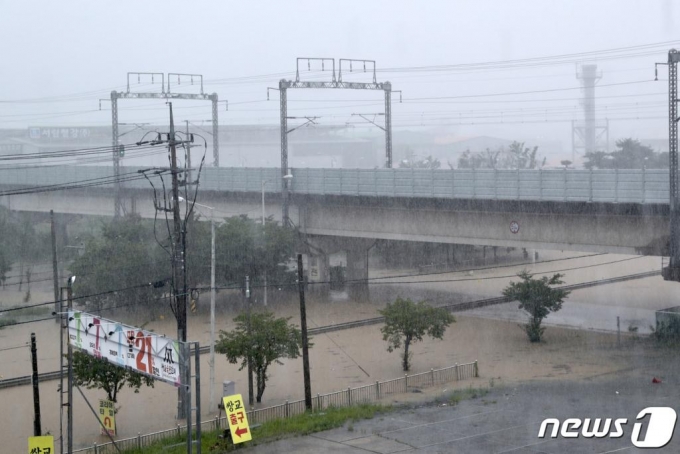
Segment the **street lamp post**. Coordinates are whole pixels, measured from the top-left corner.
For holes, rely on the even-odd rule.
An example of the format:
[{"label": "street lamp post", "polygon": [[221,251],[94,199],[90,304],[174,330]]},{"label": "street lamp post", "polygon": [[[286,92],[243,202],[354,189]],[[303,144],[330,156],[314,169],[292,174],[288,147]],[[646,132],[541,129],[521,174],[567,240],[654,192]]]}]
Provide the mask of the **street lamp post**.
[{"label": "street lamp post", "polygon": [[[265,225],[266,220],[265,207],[265,187],[269,180],[262,180],[262,218],[263,238],[265,241],[265,252],[266,250]],[[263,274],[264,282],[264,306],[267,307],[267,297],[268,293],[267,280],[267,271],[265,267]]]}]

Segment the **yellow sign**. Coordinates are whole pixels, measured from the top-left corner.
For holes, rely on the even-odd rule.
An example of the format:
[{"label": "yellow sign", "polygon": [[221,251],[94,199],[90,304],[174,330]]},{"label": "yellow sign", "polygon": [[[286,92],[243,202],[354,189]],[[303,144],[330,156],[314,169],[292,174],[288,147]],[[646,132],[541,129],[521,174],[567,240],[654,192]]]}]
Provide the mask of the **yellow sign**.
[{"label": "yellow sign", "polygon": [[53,436],[35,436],[33,437],[29,437],[28,442],[28,454],[55,454],[54,445],[54,441]]},{"label": "yellow sign", "polygon": [[251,434],[247,418],[246,410],[243,404],[243,400],[241,394],[236,394],[229,396],[223,397],[223,403],[233,443],[236,444],[252,440],[252,434]]},{"label": "yellow sign", "polygon": [[[100,426],[100,430],[102,435],[106,435],[106,431],[112,436],[116,435],[115,412],[114,403],[111,401],[100,399],[99,402],[99,417],[103,427]],[[104,426],[106,430],[105,432]]]}]

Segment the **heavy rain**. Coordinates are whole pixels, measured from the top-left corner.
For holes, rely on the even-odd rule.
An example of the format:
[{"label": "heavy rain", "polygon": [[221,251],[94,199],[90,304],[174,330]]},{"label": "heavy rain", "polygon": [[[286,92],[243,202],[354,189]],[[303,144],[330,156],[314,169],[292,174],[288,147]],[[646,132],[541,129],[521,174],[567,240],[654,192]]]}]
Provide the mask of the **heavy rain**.
[{"label": "heavy rain", "polygon": [[670,0],[411,2],[406,1],[286,2],[89,2],[0,2],[0,35],[4,65],[0,77],[0,453],[6,453],[265,453],[588,453],[680,452],[677,427],[680,325],[680,233],[678,154],[679,6]]}]

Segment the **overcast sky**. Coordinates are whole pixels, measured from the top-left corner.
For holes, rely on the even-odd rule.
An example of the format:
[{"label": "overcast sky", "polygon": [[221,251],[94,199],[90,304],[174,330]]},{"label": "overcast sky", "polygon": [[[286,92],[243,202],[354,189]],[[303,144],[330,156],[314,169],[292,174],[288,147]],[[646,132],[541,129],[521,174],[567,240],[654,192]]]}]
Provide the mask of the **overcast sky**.
[{"label": "overcast sky", "polygon": [[[106,101],[99,112],[99,98],[108,98],[111,89],[125,90],[127,71],[204,74],[206,92],[216,92],[230,103],[229,112],[220,112],[221,124],[278,123],[278,94],[266,103],[266,86],[275,86],[281,77],[294,78],[295,57],[313,56],[376,59],[378,69],[403,68],[398,71],[378,71],[378,81],[391,80],[394,90],[403,90],[403,105],[394,96],[394,128],[436,128],[460,135],[496,135],[507,139],[571,141],[571,119],[580,119],[576,56],[552,61],[547,66],[523,63],[506,68],[494,65],[464,69],[460,67],[414,72],[413,67],[491,62],[605,50],[678,40],[650,48],[624,50],[587,63],[597,63],[602,75],[598,89],[598,118],[610,118],[610,135],[664,138],[667,130],[665,66],[660,69],[660,82],[653,83],[653,62],[666,60],[667,48],[680,46],[680,7],[671,0],[495,1],[285,1],[0,1],[0,28],[2,63],[0,71],[0,128],[52,125],[105,125],[111,121]],[[357,123],[358,128],[370,128],[350,114],[382,112],[382,92],[296,91],[290,94],[291,115],[319,115],[321,124]],[[121,121],[166,121],[166,109],[162,101],[130,101],[121,101]],[[210,118],[209,103],[176,104],[178,120],[198,121]],[[159,90],[143,79],[132,90]],[[302,74],[313,79],[330,77],[328,73]],[[353,80],[370,80],[370,74],[352,74]],[[182,79],[179,90],[197,90]],[[39,102],[3,102],[32,99]]]}]

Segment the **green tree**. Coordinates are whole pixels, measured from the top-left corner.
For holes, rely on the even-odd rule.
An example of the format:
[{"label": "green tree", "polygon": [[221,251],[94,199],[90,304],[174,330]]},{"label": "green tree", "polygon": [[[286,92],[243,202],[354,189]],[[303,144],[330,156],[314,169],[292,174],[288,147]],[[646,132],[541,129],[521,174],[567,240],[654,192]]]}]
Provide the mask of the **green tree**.
[{"label": "green tree", "polygon": [[385,309],[379,311],[385,319],[385,324],[381,329],[383,340],[388,342],[388,351],[390,352],[403,346],[402,362],[403,370],[407,372],[410,368],[410,354],[409,349],[412,344],[418,341],[422,341],[424,336],[427,335],[435,339],[442,339],[446,329],[450,324],[455,322],[455,317],[445,309],[431,307],[423,301],[416,304],[409,299],[397,298],[394,303],[388,303]]},{"label": "green tree", "polygon": [[248,366],[248,357],[252,362],[252,368],[256,375],[256,400],[260,404],[268,378],[268,368],[273,363],[282,364],[279,358],[297,358],[300,354],[302,339],[300,330],[289,323],[290,318],[275,318],[274,314],[270,312],[252,313],[250,319],[250,336],[248,332],[248,322],[246,314],[241,314],[234,319],[236,327],[230,332],[220,331],[220,338],[215,346],[216,351],[226,355],[228,361],[233,364],[241,361],[240,370]]},{"label": "green tree", "polygon": [[555,274],[549,278],[545,276],[535,280],[530,273],[525,270],[518,274],[521,281],[517,282],[511,282],[503,291],[503,295],[512,300],[519,301],[519,308],[528,313],[529,319],[523,327],[531,342],[540,342],[545,329],[541,326],[543,319],[547,317],[549,313],[559,311],[562,307],[563,300],[569,295],[571,291],[550,287],[564,283],[561,279],[562,274]]},{"label": "green tree", "polygon": [[153,231],[150,223],[143,221],[139,215],[129,215],[103,225],[101,235],[87,241],[83,254],[76,258],[70,268],[71,272],[78,277],[74,285],[74,291],[80,295],[95,295],[85,302],[97,310],[125,305],[129,309],[141,310],[142,308],[153,313],[165,291],[169,291],[169,286],[160,286],[171,274],[169,257],[160,248],[153,237]]},{"label": "green tree", "polygon": [[538,147],[529,148],[525,146],[524,142],[513,141],[506,150],[502,148],[493,151],[487,148],[484,152],[472,152],[468,149],[458,158],[458,168],[463,169],[531,169],[542,167],[546,161],[545,157],[539,161],[538,154]]},{"label": "green tree", "polygon": [[546,160],[545,156],[539,165],[537,158],[538,147],[536,146],[532,148],[525,147],[525,143],[514,141],[509,147],[506,160],[505,168],[514,169],[535,169],[544,165],[545,165]]},{"label": "green tree", "polygon": [[[252,283],[256,285],[262,282],[266,270],[269,282],[294,282],[293,274],[287,269],[286,265],[293,257],[296,240],[295,230],[284,228],[278,223],[269,218],[263,228],[261,223],[242,215],[228,218],[216,229],[216,242],[217,274],[223,277],[226,283],[234,283],[243,284],[245,275],[249,275]],[[206,263],[210,263],[208,254]],[[211,240],[208,234],[207,241]],[[209,278],[209,273],[204,275]]]},{"label": "green tree", "polygon": [[627,138],[616,141],[616,150],[608,153],[603,151],[587,152],[585,155],[584,167],[588,169],[640,169],[644,168],[657,169],[663,169],[669,167],[668,153],[657,153],[650,147],[643,145],[637,140],[631,138]]},{"label": "green tree", "polygon": [[411,159],[405,159],[400,162],[399,165],[400,168],[429,169],[438,169],[441,167],[441,163],[438,158],[433,158],[431,155],[421,160]]},{"label": "green tree", "polygon": [[104,359],[95,357],[76,350],[73,354],[73,371],[76,385],[81,386],[85,386],[89,389],[103,389],[107,394],[107,399],[117,404],[118,393],[121,389],[126,386],[133,389],[136,394],[144,384],[146,386],[154,387],[154,379],[148,376],[138,373],[126,368],[115,365]]}]

